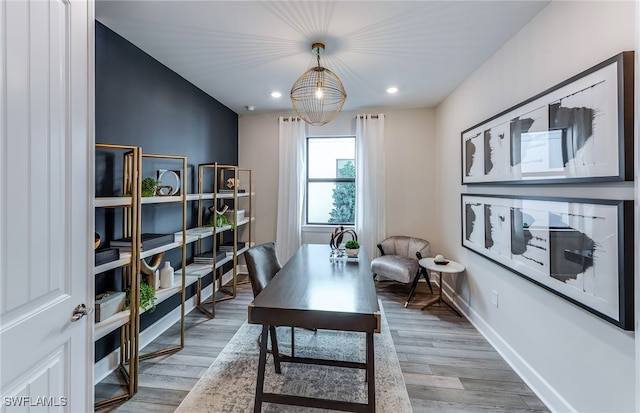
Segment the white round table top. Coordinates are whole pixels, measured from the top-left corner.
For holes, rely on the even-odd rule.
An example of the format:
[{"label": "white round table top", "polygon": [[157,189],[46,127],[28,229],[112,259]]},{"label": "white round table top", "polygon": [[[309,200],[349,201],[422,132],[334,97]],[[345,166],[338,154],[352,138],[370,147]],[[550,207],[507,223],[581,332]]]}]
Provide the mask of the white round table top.
[{"label": "white round table top", "polygon": [[437,264],[434,262],[434,258],[424,258],[419,260],[419,264],[426,269],[443,273],[459,273],[465,271],[465,266],[457,262],[451,260],[446,264]]}]

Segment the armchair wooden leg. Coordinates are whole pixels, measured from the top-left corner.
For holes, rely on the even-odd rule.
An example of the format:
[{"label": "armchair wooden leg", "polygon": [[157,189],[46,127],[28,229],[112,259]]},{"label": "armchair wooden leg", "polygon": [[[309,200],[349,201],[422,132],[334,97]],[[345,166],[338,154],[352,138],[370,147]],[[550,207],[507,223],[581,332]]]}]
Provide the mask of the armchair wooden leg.
[{"label": "armchair wooden leg", "polygon": [[406,302],[405,303],[404,307],[406,308],[408,305],[411,299],[415,293],[420,277],[421,271],[421,269],[418,269],[410,290],[409,295]]}]

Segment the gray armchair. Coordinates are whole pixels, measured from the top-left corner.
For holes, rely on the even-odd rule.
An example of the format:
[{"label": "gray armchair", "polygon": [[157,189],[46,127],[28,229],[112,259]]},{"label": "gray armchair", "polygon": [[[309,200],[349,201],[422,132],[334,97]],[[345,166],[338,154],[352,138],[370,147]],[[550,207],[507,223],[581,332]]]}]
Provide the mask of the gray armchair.
[{"label": "gray armchair", "polygon": [[431,257],[431,250],[429,241],[419,238],[404,236],[391,236],[380,242],[377,246],[380,251],[381,256],[374,258],[371,262],[371,269],[374,276],[378,276],[378,279],[388,279],[403,283],[412,283],[407,300],[404,306],[407,307],[416,290],[421,274],[427,282],[429,289],[433,292],[427,271],[419,265],[418,260],[424,258]]}]

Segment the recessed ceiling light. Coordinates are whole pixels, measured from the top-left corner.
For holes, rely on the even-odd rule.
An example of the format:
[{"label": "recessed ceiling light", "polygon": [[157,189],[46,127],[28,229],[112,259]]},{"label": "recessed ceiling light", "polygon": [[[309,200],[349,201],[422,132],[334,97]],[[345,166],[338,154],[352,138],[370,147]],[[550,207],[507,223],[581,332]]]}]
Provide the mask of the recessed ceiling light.
[{"label": "recessed ceiling light", "polygon": [[281,93],[277,91],[273,91],[272,93],[271,91],[271,97],[275,98],[279,98],[283,95]]},{"label": "recessed ceiling light", "polygon": [[396,87],[390,87],[386,89],[387,93],[392,94],[396,93],[398,92],[398,88]]}]

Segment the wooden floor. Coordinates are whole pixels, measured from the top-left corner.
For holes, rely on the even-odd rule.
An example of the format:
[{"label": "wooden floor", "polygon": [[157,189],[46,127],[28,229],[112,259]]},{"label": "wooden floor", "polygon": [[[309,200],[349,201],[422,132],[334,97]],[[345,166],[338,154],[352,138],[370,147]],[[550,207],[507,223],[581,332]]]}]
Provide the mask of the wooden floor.
[{"label": "wooden floor", "polygon": [[[431,296],[425,283],[421,283],[412,304],[407,308],[403,308],[409,286],[378,283],[377,290],[383,304],[414,412],[549,412],[546,407],[470,323],[446,308],[433,306],[421,312],[421,307]],[[175,354],[145,360],[140,363],[140,385],[138,393],[128,401],[97,410],[101,412],[173,412],[231,338],[247,318],[247,306],[253,298],[250,286],[240,284],[237,299],[219,303],[216,308],[216,319],[210,319],[195,309],[186,316],[186,347]],[[118,392],[121,379],[116,374],[112,374],[96,386],[96,399],[100,400]],[[144,349],[142,353],[179,342],[179,324],[170,329]]]}]

